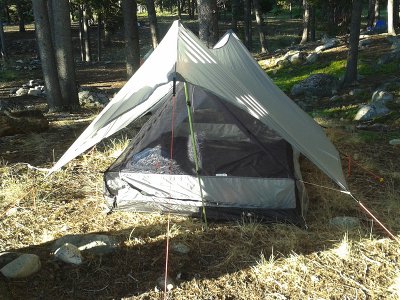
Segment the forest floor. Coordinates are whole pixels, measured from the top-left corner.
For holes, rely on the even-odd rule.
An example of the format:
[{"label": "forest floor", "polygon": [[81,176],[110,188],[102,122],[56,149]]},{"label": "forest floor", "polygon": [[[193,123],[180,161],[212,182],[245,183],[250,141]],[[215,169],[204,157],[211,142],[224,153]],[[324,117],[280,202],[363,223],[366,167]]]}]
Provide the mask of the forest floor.
[{"label": "forest floor", "polygon": [[[163,299],[164,293],[156,288],[158,278],[164,274],[167,226],[170,221],[170,244],[183,243],[191,249],[188,254],[170,253],[168,275],[175,280],[175,287],[167,295],[169,299],[398,299],[400,295],[399,241],[390,240],[377,224],[348,195],[338,192],[336,186],[306,159],[301,160],[304,180],[318,185],[306,186],[310,200],[307,218],[307,230],[286,224],[264,224],[258,220],[250,219],[225,223],[210,223],[207,232],[199,220],[176,216],[119,212],[107,215],[103,212],[102,173],[145,121],[139,120],[121,132],[104,141],[50,177],[28,165],[49,169],[100,111],[91,109],[72,114],[44,113],[51,123],[47,132],[22,134],[0,138],[0,250],[38,254],[42,263],[41,271],[27,278],[11,280],[0,279],[6,286],[7,291],[0,287],[0,299],[9,293],[10,299]],[[353,122],[345,117],[347,110],[369,99],[364,97],[349,97],[333,104],[326,99],[320,99],[316,108],[310,112],[325,120],[326,133],[341,153],[350,190],[397,236],[400,232],[400,147],[388,144],[391,139],[400,138],[398,118],[387,118],[378,121],[387,125],[386,130],[376,131],[358,130]],[[28,61],[36,57],[33,31],[18,33],[9,28],[5,35],[9,43],[10,62],[1,68],[0,101],[14,101],[22,106],[46,110],[45,99],[37,97],[9,97],[9,90],[41,76],[40,70],[14,70],[18,60]],[[111,97],[126,82],[123,59],[123,43],[117,34],[110,49],[105,49],[102,62],[77,63],[77,79],[80,85],[100,88]],[[85,234],[102,233],[115,237],[119,245],[115,252],[101,256],[84,254],[84,263],[77,267],[55,261],[50,249],[54,240],[69,234]],[[270,19],[274,48],[289,46],[296,41],[300,21]],[[372,90],[399,75],[398,69],[388,73],[365,75],[356,88]],[[333,227],[328,221],[337,216],[351,216],[361,219],[360,225],[352,228]],[[373,61],[387,50],[387,44],[378,39],[376,45],[361,53],[366,60]],[[325,63],[341,61],[347,57],[345,49],[338,48],[325,56]],[[149,49],[148,27],[141,28],[143,54]],[[280,71],[267,70],[273,78],[279,80]],[[165,20],[161,32],[166,32],[169,20]],[[354,161],[348,170],[348,156]],[[396,97],[400,97],[399,91],[393,91]]]}]

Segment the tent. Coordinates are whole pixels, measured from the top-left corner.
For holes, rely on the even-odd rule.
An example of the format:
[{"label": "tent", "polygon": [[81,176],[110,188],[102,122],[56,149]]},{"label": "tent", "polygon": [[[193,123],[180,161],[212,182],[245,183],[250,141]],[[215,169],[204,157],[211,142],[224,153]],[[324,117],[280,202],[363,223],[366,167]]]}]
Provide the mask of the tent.
[{"label": "tent", "polygon": [[226,33],[213,49],[209,49],[191,32],[184,27],[179,21],[175,21],[159,45],[127,83],[50,170],[55,171],[83,152],[150,111],[154,114],[123,153],[105,174],[106,195],[110,206],[115,208],[142,211],[169,211],[195,215],[204,207],[208,217],[227,218],[249,214],[259,215],[268,220],[283,220],[300,224],[306,208],[306,197],[298,161],[299,152],[303,154],[333,180],[345,192],[347,188],[338,152],[317,124],[276,86],[260,67],[233,32]]}]

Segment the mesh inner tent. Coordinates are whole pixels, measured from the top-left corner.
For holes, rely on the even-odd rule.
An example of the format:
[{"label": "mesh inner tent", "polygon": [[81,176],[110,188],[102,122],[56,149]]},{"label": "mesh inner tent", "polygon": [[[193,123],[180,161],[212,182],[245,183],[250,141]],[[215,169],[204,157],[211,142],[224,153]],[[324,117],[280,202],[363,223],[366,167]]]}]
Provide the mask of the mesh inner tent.
[{"label": "mesh inner tent", "polygon": [[[278,178],[294,178],[293,171],[293,155],[291,146],[275,132],[246,112],[219,98],[215,95],[197,86],[188,85],[190,108],[192,112],[195,143],[199,165],[199,174],[203,176],[228,176]],[[160,174],[179,174],[196,175],[195,168],[195,156],[190,131],[186,101],[183,84],[178,82],[176,90],[176,98],[172,98],[172,91],[165,95],[159,108],[146,123],[124,152],[108,170],[115,171]]]}]

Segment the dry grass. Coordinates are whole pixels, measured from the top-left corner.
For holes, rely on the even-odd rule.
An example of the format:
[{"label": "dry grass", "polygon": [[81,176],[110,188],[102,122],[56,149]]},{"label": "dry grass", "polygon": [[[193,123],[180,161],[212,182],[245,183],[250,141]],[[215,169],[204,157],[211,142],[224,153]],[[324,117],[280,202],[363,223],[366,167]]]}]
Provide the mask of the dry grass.
[{"label": "dry grass", "polygon": [[[11,280],[8,285],[15,299],[39,298],[46,299],[162,299],[163,293],[155,289],[157,278],[163,274],[164,268],[167,215],[116,212],[108,216],[103,212],[102,173],[124,147],[142,124],[143,120],[76,159],[63,170],[47,178],[43,172],[28,168],[22,161],[7,162],[6,157],[14,158],[12,151],[4,151],[7,145],[23,145],[18,151],[18,157],[33,159],[26,162],[38,162],[39,167],[48,167],[53,159],[51,149],[57,148],[57,156],[65,150],[66,143],[60,144],[58,138],[61,132],[72,141],[90,119],[80,123],[74,118],[60,122],[54,119],[50,132],[45,135],[33,134],[6,139],[7,144],[2,149],[4,158],[0,165],[1,180],[0,185],[0,250],[36,253],[42,258],[42,270],[26,280]],[[399,248],[397,243],[386,238],[348,195],[311,185],[308,189],[310,204],[307,220],[308,230],[284,224],[265,225],[258,220],[243,220],[233,223],[211,223],[208,231],[203,231],[201,221],[171,215],[170,243],[185,243],[192,250],[186,255],[170,253],[169,274],[173,279],[180,273],[176,288],[169,292],[170,299],[396,299],[400,292]],[[396,234],[400,227],[397,217],[400,212],[398,184],[400,179],[398,175],[399,163],[395,159],[399,150],[385,143],[366,144],[349,132],[333,129],[329,134],[340,150],[358,158],[360,165],[376,166],[372,171],[385,178],[382,184],[354,165],[348,180],[351,190],[385,222]],[[71,267],[55,261],[50,254],[50,242],[66,234],[102,232],[115,236],[121,245],[114,254],[100,257],[85,255],[85,263],[78,267]],[[307,160],[302,162],[305,181],[332,188],[337,187]],[[343,215],[360,217],[363,225],[351,230],[330,227],[329,218]],[[50,157],[32,157],[33,151]],[[375,156],[377,150],[381,155]]]}]

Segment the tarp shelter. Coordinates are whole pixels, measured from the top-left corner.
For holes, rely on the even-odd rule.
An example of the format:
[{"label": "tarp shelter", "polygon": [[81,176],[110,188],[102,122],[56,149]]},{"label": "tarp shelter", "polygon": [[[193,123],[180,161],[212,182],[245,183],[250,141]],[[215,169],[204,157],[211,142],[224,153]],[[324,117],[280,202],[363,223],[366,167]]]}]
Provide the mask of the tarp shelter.
[{"label": "tarp shelter", "polygon": [[[142,211],[157,210],[196,214],[204,201],[208,215],[222,218],[244,214],[257,214],[269,219],[299,223],[306,207],[303,185],[298,164],[298,153],[302,153],[342,188],[347,191],[338,152],[315,121],[303,111],[276,86],[260,67],[233,32],[226,33],[213,49],[209,49],[191,32],[184,27],[179,21],[175,21],[159,45],[127,83],[51,169],[55,171],[83,152],[150,111],[154,112],[151,118],[121,156],[104,175],[109,204],[116,208]],[[190,102],[190,110],[193,115],[194,144],[190,142],[190,123],[186,102]],[[194,148],[199,152],[199,181],[196,182]]]}]

